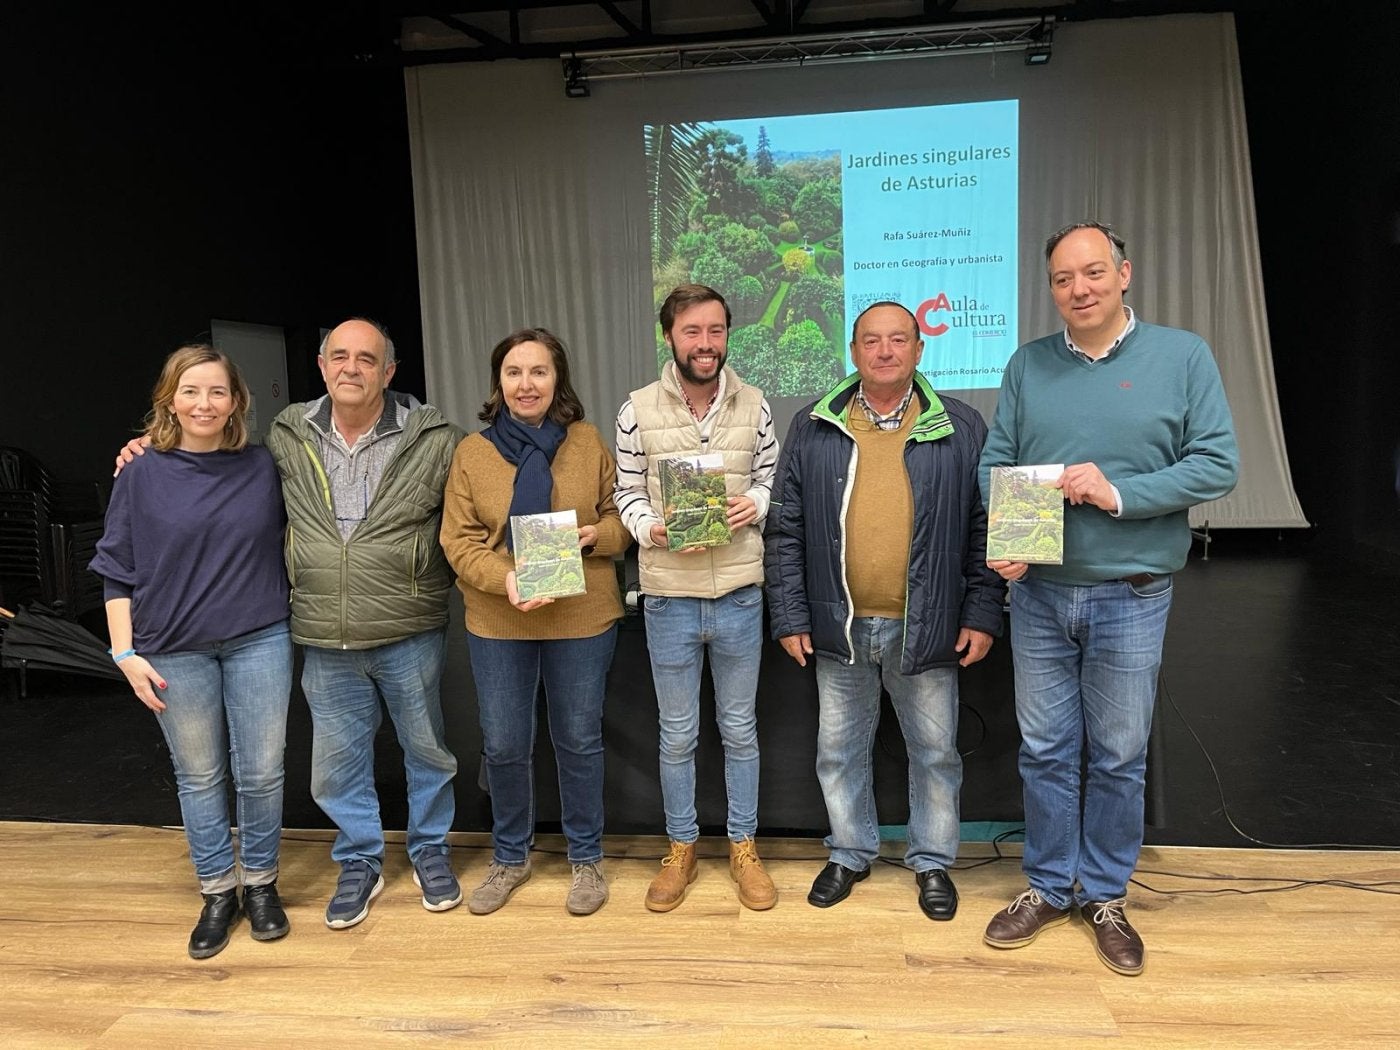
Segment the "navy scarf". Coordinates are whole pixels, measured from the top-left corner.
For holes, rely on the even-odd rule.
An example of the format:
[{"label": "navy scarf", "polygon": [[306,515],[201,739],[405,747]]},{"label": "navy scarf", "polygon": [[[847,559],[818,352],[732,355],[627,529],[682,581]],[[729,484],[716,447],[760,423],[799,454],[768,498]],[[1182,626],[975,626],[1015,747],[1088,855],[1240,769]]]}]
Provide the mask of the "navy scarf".
[{"label": "navy scarf", "polygon": [[[509,512],[512,516],[551,512],[553,483],[551,465],[559,446],[567,436],[565,428],[547,417],[538,428],[518,422],[503,405],[492,424],[483,431],[483,435],[497,450],[504,459],[517,467],[513,495]],[[513,530],[506,528],[506,545],[513,553]]]}]

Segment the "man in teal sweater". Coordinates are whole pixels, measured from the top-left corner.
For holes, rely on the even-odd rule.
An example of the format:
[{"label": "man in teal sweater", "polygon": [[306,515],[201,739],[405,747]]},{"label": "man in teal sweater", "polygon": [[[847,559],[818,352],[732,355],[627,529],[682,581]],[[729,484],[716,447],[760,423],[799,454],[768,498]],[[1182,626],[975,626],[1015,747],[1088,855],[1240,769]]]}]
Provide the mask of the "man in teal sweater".
[{"label": "man in teal sweater", "polygon": [[[1111,970],[1131,977],[1143,970],[1144,944],[1125,916],[1126,888],[1142,845],[1146,752],[1174,572],[1184,565],[1190,545],[1189,507],[1227,494],[1236,483],[1238,454],[1230,413],[1210,347],[1195,333],[1143,323],[1123,303],[1132,273],[1123,240],[1106,225],[1080,222],[1055,233],[1045,247],[1052,294],[1066,329],[1020,347],[1008,364],[980,467],[985,500],[991,467],[1007,465],[1066,464],[1057,484],[1067,501],[1062,565],[988,561],[1012,586],[1011,619],[1026,826],[1023,866],[1030,886],[990,921],[984,941],[997,948],[1028,945],[1043,929],[1066,922],[1076,903],[1094,930],[1099,957]],[[1081,791],[1081,753],[1087,745],[1087,763]]]}]

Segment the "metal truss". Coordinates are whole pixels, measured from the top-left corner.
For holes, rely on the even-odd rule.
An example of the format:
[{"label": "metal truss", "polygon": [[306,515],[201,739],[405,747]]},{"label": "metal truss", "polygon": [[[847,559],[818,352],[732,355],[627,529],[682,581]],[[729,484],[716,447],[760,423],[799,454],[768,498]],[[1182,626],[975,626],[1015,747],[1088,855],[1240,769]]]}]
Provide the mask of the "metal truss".
[{"label": "metal truss", "polygon": [[1054,17],[1038,17],[898,28],[834,34],[820,34],[576,52],[562,56],[566,81],[572,84],[754,66],[909,57],[918,55],[999,51],[1024,51],[1034,48],[1048,48],[1053,34]]}]

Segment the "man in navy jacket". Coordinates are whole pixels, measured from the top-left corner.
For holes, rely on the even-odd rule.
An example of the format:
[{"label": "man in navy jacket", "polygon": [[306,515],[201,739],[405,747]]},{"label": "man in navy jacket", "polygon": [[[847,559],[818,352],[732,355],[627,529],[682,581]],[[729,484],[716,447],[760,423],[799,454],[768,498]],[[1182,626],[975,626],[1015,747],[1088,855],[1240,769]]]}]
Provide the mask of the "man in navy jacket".
[{"label": "man in navy jacket", "polygon": [[773,635],[800,665],[815,655],[820,708],[817,769],[830,819],[829,862],[813,883],[808,903],[825,908],[845,899],[879,854],[879,829],[870,770],[883,681],[900,721],[909,756],[910,806],[906,863],[916,874],[921,908],[931,920],[951,920],[957,909],[957,893],[948,872],[958,849],[961,761],[956,749],[958,698],[957,668],[982,660],[1002,628],[1003,582],[985,563],[986,517],[978,489],[977,464],[987,430],[982,418],[965,403],[938,396],[917,368],[924,347],[914,315],[898,303],[882,302],[870,307],[855,320],[851,352],[857,371],[795,417],[782,449],[766,535],[765,574]]}]

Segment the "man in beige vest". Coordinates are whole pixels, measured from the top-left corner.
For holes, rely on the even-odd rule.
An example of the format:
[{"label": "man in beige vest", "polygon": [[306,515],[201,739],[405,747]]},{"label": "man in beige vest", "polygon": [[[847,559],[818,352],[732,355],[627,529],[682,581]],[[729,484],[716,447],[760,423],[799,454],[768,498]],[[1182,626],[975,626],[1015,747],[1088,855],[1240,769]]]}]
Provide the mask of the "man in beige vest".
[{"label": "man in beige vest", "polygon": [[[660,717],[660,773],[670,850],[646,895],[646,908],[663,913],[678,907],[696,876],[695,750],[698,737],[700,677],[707,648],[710,656],[717,720],[724,748],[731,872],[742,904],[757,911],[773,907],[777,893],[755,850],[759,772],[755,703],[762,639],[763,548],[760,527],[766,515],[778,451],[771,411],[760,390],[746,384],[726,365],[730,310],[718,292],[704,285],[683,285],[673,290],[660,308],[660,326],[673,357],[657,382],[633,392],[617,416],[617,507],[638,545],[648,644]],[[658,462],[667,457],[713,453],[723,457],[731,541],[725,545],[671,551],[663,518]]]},{"label": "man in beige vest", "polygon": [[983,659],[1002,627],[1003,583],[985,564],[986,517],[978,487],[977,466],[987,427],[978,413],[963,402],[937,395],[917,369],[924,348],[915,316],[898,303],[882,302],[869,307],[854,323],[851,356],[857,370],[793,419],[776,477],[767,540],[766,572],[772,633],[800,666],[815,654],[820,710],[817,769],[830,821],[829,862],[815,879],[807,901],[822,908],[842,902],[879,856],[879,827],[871,779],[871,759],[883,686],[889,693],[908,748],[910,805],[905,863],[916,875],[919,906],[931,920],[953,919],[959,900],[949,873],[959,842],[958,800],[962,767],[956,744],[959,668]]}]

